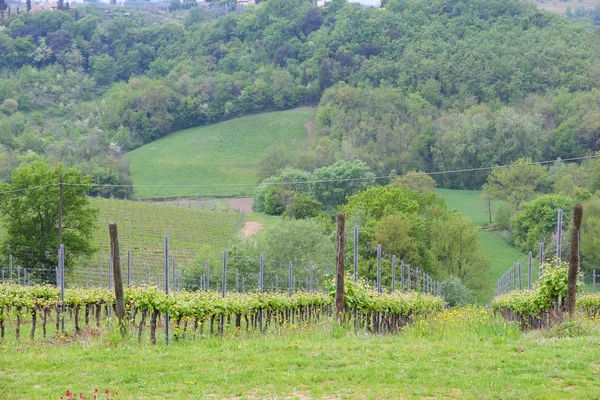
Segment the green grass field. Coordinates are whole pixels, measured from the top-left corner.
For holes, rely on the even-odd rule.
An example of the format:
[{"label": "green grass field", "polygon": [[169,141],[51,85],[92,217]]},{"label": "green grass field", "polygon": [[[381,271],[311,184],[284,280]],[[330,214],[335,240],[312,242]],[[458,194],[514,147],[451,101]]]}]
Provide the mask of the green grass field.
[{"label": "green grass field", "polygon": [[[506,243],[496,232],[481,230],[479,234],[481,250],[492,259],[492,267],[487,271],[483,281],[484,287],[477,295],[478,302],[482,303],[486,303],[490,301],[494,294],[497,279],[518,260],[521,259],[522,265],[525,258],[525,254]],[[481,200],[480,191],[468,190],[437,189],[437,191],[445,200],[450,210],[456,210],[463,215],[469,218],[475,225],[482,226],[488,225],[489,221],[488,212],[485,203]],[[502,203],[498,202],[493,202],[493,211]]]},{"label": "green grass field", "polygon": [[355,335],[351,329],[336,327],[330,320],[310,327],[282,326],[280,332],[264,334],[244,333],[224,338],[212,337],[174,342],[168,347],[160,343],[155,347],[144,341],[140,345],[132,338],[123,341],[113,332],[95,336],[88,333],[76,339],[18,344],[9,336],[0,346],[0,399],[59,399],[68,390],[90,396],[96,388],[102,393],[108,389],[115,399],[235,398],[306,399],[316,398],[379,399],[387,398],[502,399],[595,399],[600,391],[600,348],[598,323],[580,322],[581,331],[571,337],[561,338],[557,330],[522,334],[515,325],[496,318],[487,310],[470,308],[448,311],[410,325],[402,334],[386,336]]},{"label": "green grass field", "polygon": [[[130,152],[128,157],[132,182],[137,185],[134,191],[134,198],[153,198],[187,196],[246,196],[252,194],[254,187],[160,187],[160,185],[192,185],[257,184],[256,163],[271,145],[285,146],[290,152],[299,152],[307,138],[307,130],[304,125],[314,118],[315,109],[297,109],[288,111],[261,114],[244,117],[209,126],[193,128],[177,132]],[[147,187],[142,185],[159,185]]]}]

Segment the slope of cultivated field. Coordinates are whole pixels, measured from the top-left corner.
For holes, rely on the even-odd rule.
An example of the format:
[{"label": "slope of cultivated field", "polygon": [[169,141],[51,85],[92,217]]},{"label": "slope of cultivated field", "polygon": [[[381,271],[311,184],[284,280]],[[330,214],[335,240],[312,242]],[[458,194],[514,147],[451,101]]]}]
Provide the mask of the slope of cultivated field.
[{"label": "slope of cultivated field", "polygon": [[126,265],[127,250],[131,251],[132,266],[135,276],[146,278],[149,271],[152,278],[161,274],[164,257],[164,245],[165,235],[169,235],[170,253],[178,265],[186,264],[193,260],[197,251],[203,246],[208,245],[225,248],[229,241],[242,226],[243,215],[233,211],[215,211],[175,205],[126,200],[91,198],[92,205],[99,209],[97,225],[94,235],[94,242],[99,250],[97,256],[89,263],[76,267],[72,274],[73,279],[80,279],[87,276],[84,271],[106,268],[110,254],[110,243],[108,233],[108,224],[116,221],[118,225],[122,263]]},{"label": "slope of cultivated field", "polygon": [[257,175],[256,166],[262,155],[272,146],[281,146],[293,153],[299,152],[310,133],[310,125],[315,113],[315,109],[297,109],[288,111],[267,113],[239,118],[214,125],[189,129],[177,132],[133,151],[128,156],[131,178],[136,187],[134,191],[134,198],[152,198],[186,196],[238,196],[251,195],[255,187],[211,187],[207,188],[189,187],[160,187],[160,185],[189,185],[208,184],[212,185],[235,184],[257,184]]}]

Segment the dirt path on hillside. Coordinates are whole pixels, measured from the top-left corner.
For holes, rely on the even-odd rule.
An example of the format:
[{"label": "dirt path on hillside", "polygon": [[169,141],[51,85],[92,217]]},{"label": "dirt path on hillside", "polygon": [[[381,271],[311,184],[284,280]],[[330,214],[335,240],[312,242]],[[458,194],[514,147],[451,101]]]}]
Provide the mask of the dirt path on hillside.
[{"label": "dirt path on hillside", "polygon": [[244,224],[244,225],[242,229],[240,230],[239,235],[243,237],[249,237],[257,233],[263,229],[263,225],[261,223],[254,221],[249,221]]},{"label": "dirt path on hillside", "polygon": [[313,134],[313,121],[311,120],[304,124],[304,126],[307,132],[307,137],[303,140],[304,145],[308,145],[311,142]]},{"label": "dirt path on hillside", "polygon": [[251,213],[252,211],[253,198],[232,198],[227,200],[228,203],[232,209],[237,210],[244,213]]}]

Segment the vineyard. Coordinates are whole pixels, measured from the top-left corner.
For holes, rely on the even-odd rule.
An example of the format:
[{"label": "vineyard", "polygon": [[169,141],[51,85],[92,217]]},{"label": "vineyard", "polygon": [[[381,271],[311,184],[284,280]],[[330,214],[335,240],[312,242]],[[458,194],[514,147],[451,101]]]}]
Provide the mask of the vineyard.
[{"label": "vineyard", "polygon": [[[157,343],[157,328],[171,326],[176,340],[189,336],[222,334],[227,331],[262,331],[289,323],[301,323],[312,324],[325,317],[333,315],[333,296],[322,292],[297,292],[291,295],[282,293],[232,293],[223,297],[215,292],[179,292],[168,295],[154,287],[134,287],[125,290],[126,315],[130,326],[137,333],[138,341],[142,340],[145,329],[149,329],[149,336],[152,343]],[[40,327],[42,338],[65,333],[64,318],[75,334],[79,334],[85,327],[94,326],[98,328],[111,323],[115,305],[115,294],[109,290],[96,288],[67,289],[62,303],[59,289],[49,286],[35,286],[27,287],[11,284],[1,284],[0,289],[0,338],[4,339],[8,326],[14,326],[16,339],[21,339],[21,330],[28,325],[30,340],[36,339],[36,330]],[[363,290],[354,290],[354,295],[346,298],[346,313],[357,321],[356,327],[376,333],[396,332],[417,316],[429,314],[443,309],[445,303],[441,298],[421,293],[377,293],[362,286]]]},{"label": "vineyard", "polygon": [[[554,261],[542,264],[542,273],[531,289],[523,290],[514,290],[495,297],[492,303],[493,310],[509,320],[518,321],[523,329],[536,329],[549,327],[563,320],[564,303],[567,293],[568,265],[565,261]],[[579,310],[588,316],[595,316],[600,314],[600,294],[580,294],[576,301]],[[584,284],[578,279],[577,288],[580,293]]]},{"label": "vineyard", "polygon": [[[165,235],[169,235],[171,246],[171,257],[178,266],[188,264],[195,259],[199,249],[205,245],[225,248],[231,239],[242,226],[244,215],[233,211],[217,211],[210,209],[215,205],[207,202],[205,209],[198,207],[202,204],[179,203],[174,200],[166,204],[150,202],[97,198],[90,198],[91,205],[99,210],[93,242],[98,251],[91,260],[83,260],[68,273],[66,278],[70,285],[107,285],[109,272],[110,243],[108,239],[108,223],[117,222],[119,229],[119,238],[122,250],[122,265],[127,265],[128,251],[132,277],[139,282],[158,284],[162,271],[164,259],[163,253]],[[9,272],[9,264],[7,259],[2,269],[2,276],[7,279]],[[16,279],[18,266],[14,265],[14,274]],[[1,230],[0,236],[4,236],[5,232]]]}]

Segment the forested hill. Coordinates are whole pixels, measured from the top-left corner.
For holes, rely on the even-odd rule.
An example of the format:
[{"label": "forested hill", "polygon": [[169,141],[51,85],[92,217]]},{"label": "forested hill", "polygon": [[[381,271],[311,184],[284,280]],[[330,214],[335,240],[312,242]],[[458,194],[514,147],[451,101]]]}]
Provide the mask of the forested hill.
[{"label": "forested hill", "polygon": [[[377,172],[444,169],[503,163],[525,155],[535,158],[574,156],[599,149],[600,110],[596,88],[600,82],[600,40],[598,34],[561,16],[535,10],[535,6],[514,0],[388,0],[381,10],[335,0],[320,8],[303,0],[270,0],[220,18],[199,7],[178,14],[124,13],[114,11],[109,19],[92,6],[66,11],[14,14],[0,24],[0,177],[4,180],[17,164],[39,157],[80,166],[98,182],[117,183],[126,179],[121,160],[123,153],[179,129],[253,113],[319,104],[314,141],[298,162],[312,169],[338,158],[362,158]],[[473,187],[483,180],[452,177],[441,183],[453,187]]]}]

